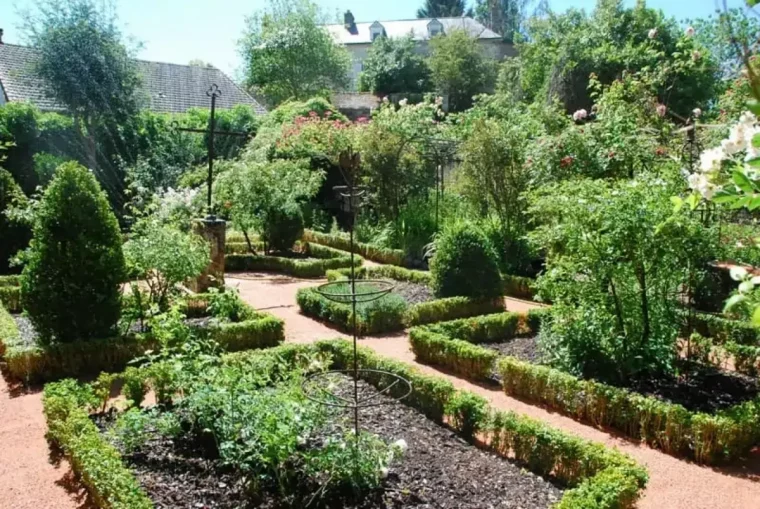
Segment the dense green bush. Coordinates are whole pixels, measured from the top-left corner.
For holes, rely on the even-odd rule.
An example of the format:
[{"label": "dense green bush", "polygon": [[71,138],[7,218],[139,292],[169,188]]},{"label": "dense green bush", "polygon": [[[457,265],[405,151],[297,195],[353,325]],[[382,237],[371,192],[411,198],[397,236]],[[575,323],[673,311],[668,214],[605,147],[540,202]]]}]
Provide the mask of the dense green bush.
[{"label": "dense green bush", "polygon": [[26,248],[31,238],[31,232],[28,226],[14,221],[5,214],[10,207],[24,207],[28,200],[19,186],[18,186],[9,172],[0,167],[0,240],[0,274],[11,272],[10,259],[20,250]]},{"label": "dense green bush", "polygon": [[267,244],[270,251],[281,252],[285,252],[291,250],[295,242],[302,237],[304,229],[304,224],[303,215],[299,207],[278,208],[270,209],[266,214],[261,237]]},{"label": "dense green bush", "polygon": [[[364,243],[354,242],[355,252],[367,259],[380,263],[401,266],[406,266],[405,259],[405,254],[402,250],[382,248]],[[322,233],[310,230],[304,230],[303,240],[310,242],[321,244],[346,251],[350,250],[350,244],[348,236],[335,235]]]},{"label": "dense green bush", "polygon": [[59,167],[53,180],[43,195],[34,221],[32,241],[21,280],[21,292],[23,305],[40,336],[41,342],[48,343],[53,339],[63,342],[108,337],[120,315],[120,284],[126,274],[118,224],[104,193],[91,173],[77,163],[68,163]]},{"label": "dense green bush", "polygon": [[483,233],[470,223],[460,223],[444,232],[436,243],[436,251],[431,263],[431,272],[434,290],[437,296],[442,297],[462,296],[476,298],[495,298],[502,295],[501,280],[496,255],[490,243]]},{"label": "dense green bush", "polygon": [[430,71],[423,57],[417,53],[414,40],[408,35],[404,37],[377,37],[371,46],[364,61],[358,83],[358,90],[371,92],[377,95],[386,95],[394,93],[418,93],[431,91]]}]

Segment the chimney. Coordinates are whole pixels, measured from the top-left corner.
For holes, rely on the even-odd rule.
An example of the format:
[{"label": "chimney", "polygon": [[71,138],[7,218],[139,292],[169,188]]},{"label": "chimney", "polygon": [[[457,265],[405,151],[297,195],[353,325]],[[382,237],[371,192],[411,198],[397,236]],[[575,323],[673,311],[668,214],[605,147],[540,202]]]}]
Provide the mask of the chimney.
[{"label": "chimney", "polygon": [[350,10],[347,10],[344,15],[344,26],[349,32],[354,33],[356,29],[355,20],[353,15]]},{"label": "chimney", "polygon": [[4,44],[3,43],[3,37],[4,31],[1,27],[0,30],[0,45]]}]

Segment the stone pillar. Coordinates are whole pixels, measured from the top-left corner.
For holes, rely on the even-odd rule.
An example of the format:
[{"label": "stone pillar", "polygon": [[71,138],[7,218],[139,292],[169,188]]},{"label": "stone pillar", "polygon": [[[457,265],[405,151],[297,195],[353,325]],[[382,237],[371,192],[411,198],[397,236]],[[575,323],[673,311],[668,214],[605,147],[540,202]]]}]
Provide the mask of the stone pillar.
[{"label": "stone pillar", "polygon": [[207,291],[211,287],[223,288],[224,284],[225,250],[226,236],[226,222],[221,219],[213,217],[208,217],[203,219],[198,219],[194,221],[194,231],[209,242],[211,249],[210,255],[211,260],[207,269],[195,280],[190,282],[190,289],[196,292],[201,293]]}]

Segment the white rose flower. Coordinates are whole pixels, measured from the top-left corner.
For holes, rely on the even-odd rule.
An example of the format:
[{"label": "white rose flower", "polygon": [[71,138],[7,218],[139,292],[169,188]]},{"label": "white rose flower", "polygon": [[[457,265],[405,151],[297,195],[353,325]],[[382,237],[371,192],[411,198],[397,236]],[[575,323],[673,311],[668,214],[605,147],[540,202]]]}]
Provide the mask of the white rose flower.
[{"label": "white rose flower", "polygon": [[691,26],[688,26],[685,30],[684,35],[688,38],[689,38],[693,37],[695,33],[695,29]]},{"label": "white rose flower", "polygon": [[751,292],[754,288],[754,284],[749,280],[748,281],[744,281],[739,285],[738,289],[740,293],[747,293]]},{"label": "white rose flower", "polygon": [[701,117],[702,113],[702,110],[699,108],[694,108],[692,112],[693,116],[696,118],[697,118]]},{"label": "white rose flower", "polygon": [[747,270],[743,267],[739,266],[732,266],[730,269],[730,276],[733,280],[738,281],[743,281],[748,274]]},{"label": "white rose flower", "polygon": [[650,39],[655,39],[658,33],[656,28],[653,28],[648,31],[648,38]]},{"label": "white rose flower", "polygon": [[716,147],[704,151],[700,156],[700,170],[703,172],[708,173],[720,170],[721,163],[725,158],[725,154],[723,151],[722,147]]},{"label": "white rose flower", "polygon": [[407,105],[408,103],[408,99],[406,98],[399,100],[399,105],[402,106],[402,107]]},{"label": "white rose flower", "polygon": [[586,110],[584,109],[580,109],[574,112],[572,117],[574,121],[579,121],[587,118],[588,114]]},{"label": "white rose flower", "polygon": [[388,476],[389,470],[387,467],[382,467],[380,470],[381,478],[385,478]]}]

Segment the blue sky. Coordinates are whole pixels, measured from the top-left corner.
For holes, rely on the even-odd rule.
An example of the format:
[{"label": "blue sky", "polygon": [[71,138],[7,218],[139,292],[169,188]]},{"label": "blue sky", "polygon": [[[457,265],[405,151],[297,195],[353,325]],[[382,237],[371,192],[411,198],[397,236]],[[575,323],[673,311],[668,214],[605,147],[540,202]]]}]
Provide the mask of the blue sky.
[{"label": "blue sky", "polygon": [[[143,45],[138,57],[143,59],[176,63],[185,63],[196,58],[209,62],[234,76],[241,63],[236,44],[244,27],[244,17],[267,5],[265,0],[117,0],[120,19],[124,26],[124,32],[132,36]],[[316,0],[329,13],[336,16],[347,9],[351,9],[357,21],[413,18],[422,0]],[[723,0],[651,0],[646,3],[651,7],[662,9],[666,14],[680,20],[686,18],[705,17],[714,12]],[[5,41],[11,43],[24,43],[18,27],[20,21],[17,11],[30,4],[30,0],[0,0],[0,27],[5,29]],[[591,10],[596,0],[549,0],[551,8],[556,11],[563,11],[571,6]],[[728,0],[729,7],[743,5],[742,0]],[[626,4],[632,5],[635,0],[626,0]]]}]

